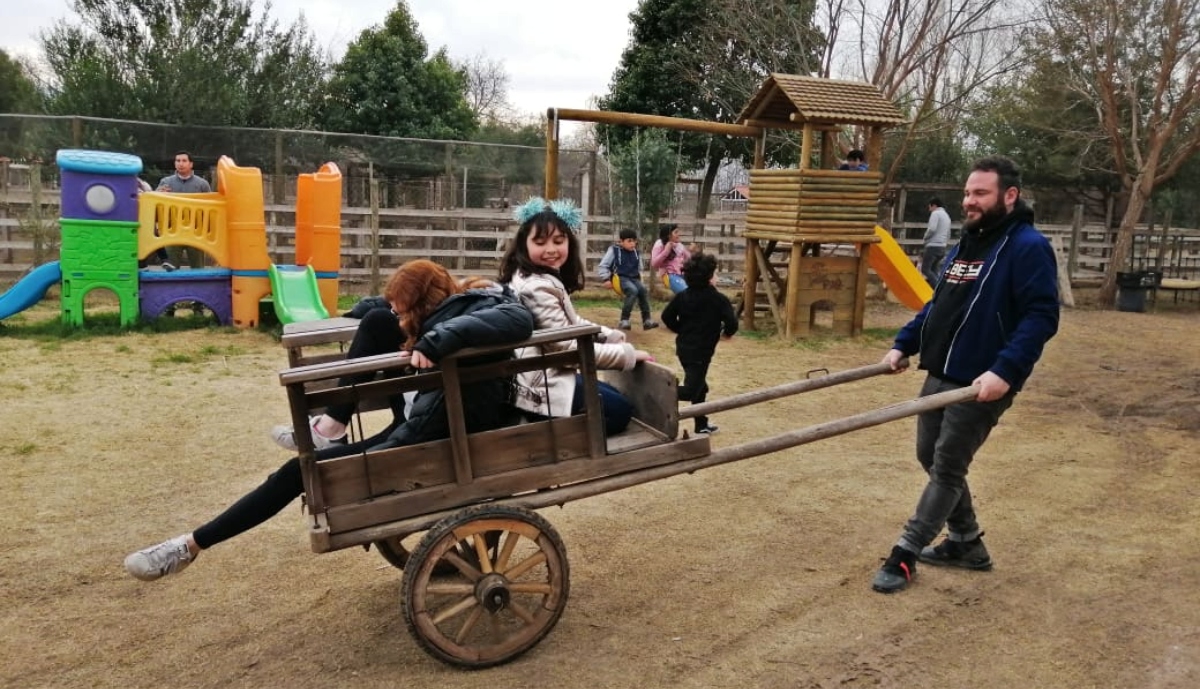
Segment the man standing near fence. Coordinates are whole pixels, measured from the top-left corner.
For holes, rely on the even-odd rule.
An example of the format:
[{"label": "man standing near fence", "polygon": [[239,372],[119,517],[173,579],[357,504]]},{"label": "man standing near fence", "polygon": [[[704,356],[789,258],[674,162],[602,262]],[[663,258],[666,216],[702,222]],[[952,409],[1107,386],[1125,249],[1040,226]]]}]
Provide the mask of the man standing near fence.
[{"label": "man standing near fence", "polygon": [[[193,174],[194,165],[190,153],[186,151],[178,151],[174,157],[175,174],[162,178],[156,190],[160,192],[181,193],[209,193],[212,189],[206,180]],[[186,257],[188,265],[192,269],[204,267],[204,251],[191,247],[170,246],[168,250],[168,260],[163,262],[163,267],[170,270],[180,266],[184,257]]]},{"label": "man standing near fence", "polygon": [[921,272],[931,287],[936,286],[940,273],[939,269],[945,256],[950,236],[951,223],[948,213],[944,208],[940,198],[935,196],[930,199],[928,205],[930,214],[927,229],[923,239],[923,251],[921,261]]}]

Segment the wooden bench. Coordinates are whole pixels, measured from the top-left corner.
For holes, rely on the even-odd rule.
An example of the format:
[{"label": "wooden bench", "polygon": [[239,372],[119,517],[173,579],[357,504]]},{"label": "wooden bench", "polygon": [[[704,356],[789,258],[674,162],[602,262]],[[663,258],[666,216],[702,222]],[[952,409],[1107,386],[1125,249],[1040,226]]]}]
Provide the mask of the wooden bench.
[{"label": "wooden bench", "polygon": [[[400,353],[303,365],[280,372],[280,381],[286,388],[299,447],[313,550],[323,552],[376,541],[407,533],[394,525],[401,520],[494,499],[586,481],[709,454],[707,435],[675,441],[679,425],[676,378],[672,370],[653,363],[642,363],[630,372],[604,372],[604,378],[628,396],[635,406],[635,418],[625,432],[605,439],[592,343],[600,328],[593,325],[537,332],[520,346],[534,346],[570,339],[577,340],[576,349],[490,363],[478,363],[479,356],[513,347],[469,348],[442,360],[436,371],[379,379],[361,385],[337,386],[339,377],[367,372],[389,373],[409,366],[409,356]],[[307,421],[310,414],[331,404],[353,402],[362,410],[400,392],[443,388],[451,431],[447,439],[317,462]],[[462,409],[462,384],[555,366],[576,366],[583,376],[588,409],[583,415],[524,423],[490,431],[467,434]],[[336,326],[290,340],[290,345],[338,337]]]},{"label": "wooden bench", "polygon": [[1191,295],[1195,295],[1200,294],[1200,280],[1192,280],[1180,278],[1164,278],[1156,285],[1156,290],[1167,290],[1173,292],[1174,303],[1178,303],[1180,294]]}]

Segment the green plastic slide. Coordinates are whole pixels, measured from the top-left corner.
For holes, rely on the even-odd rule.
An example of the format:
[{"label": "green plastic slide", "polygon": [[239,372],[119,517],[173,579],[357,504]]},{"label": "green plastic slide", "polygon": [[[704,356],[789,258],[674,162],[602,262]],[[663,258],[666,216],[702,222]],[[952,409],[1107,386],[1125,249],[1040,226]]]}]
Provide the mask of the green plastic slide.
[{"label": "green plastic slide", "polygon": [[273,295],[274,310],[280,322],[286,324],[326,319],[330,317],[322,302],[315,273],[311,266],[278,266],[272,263],[269,267],[269,274]]}]

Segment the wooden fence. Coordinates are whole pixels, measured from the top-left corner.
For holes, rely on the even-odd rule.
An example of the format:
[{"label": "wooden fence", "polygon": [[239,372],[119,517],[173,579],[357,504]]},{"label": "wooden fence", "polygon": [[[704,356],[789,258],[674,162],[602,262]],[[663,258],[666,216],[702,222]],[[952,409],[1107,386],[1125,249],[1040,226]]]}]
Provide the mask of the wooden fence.
[{"label": "wooden fence", "polygon": [[[432,258],[459,274],[493,275],[515,227],[508,210],[489,208],[438,210],[407,208],[347,207],[342,210],[342,275],[347,293],[375,292],[380,278],[402,263],[413,258]],[[35,265],[58,258],[57,236],[58,190],[10,184],[6,176],[0,182],[0,286],[5,289]],[[1137,234],[1129,270],[1160,269],[1169,277],[1200,279],[1200,230],[1147,228]],[[744,211],[722,211],[701,220],[682,215],[671,220],[679,225],[685,240],[718,257],[722,285],[740,285],[742,278],[744,243],[741,237],[745,218]],[[1074,280],[1098,279],[1107,265],[1116,233],[1099,225],[1075,224],[1038,226],[1056,242]],[[281,265],[294,262],[294,208],[289,205],[270,205],[265,208],[270,259]],[[617,231],[612,217],[591,215],[580,232],[590,276]],[[893,235],[915,262],[920,252],[924,223],[905,223],[892,228]],[[830,246],[829,252],[846,251],[845,247]],[[648,260],[649,242],[640,247]]]}]

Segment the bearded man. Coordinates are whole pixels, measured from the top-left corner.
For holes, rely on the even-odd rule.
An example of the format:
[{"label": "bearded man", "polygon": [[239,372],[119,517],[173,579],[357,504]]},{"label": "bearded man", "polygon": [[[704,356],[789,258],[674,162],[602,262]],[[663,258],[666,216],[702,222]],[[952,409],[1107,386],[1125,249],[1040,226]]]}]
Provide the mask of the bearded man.
[{"label": "bearded man", "polygon": [[[1056,333],[1060,316],[1056,260],[1049,241],[1032,225],[1033,213],[1020,197],[1020,171],[1012,160],[997,155],[976,161],[964,187],[962,239],[949,254],[932,299],[899,333],[883,360],[895,373],[907,369],[907,357],[919,353],[919,368],[928,372],[920,396],[976,385],[976,398],[917,416],[916,455],[929,480],[903,533],[871,583],[873,590],[887,594],[902,590],[912,581],[918,560],[926,564],[984,571],[992,569],[992,560],[984,544],[965,476],[975,455],[1027,379],[1049,339]],[[947,537],[937,546],[930,545],[945,525]]]}]

